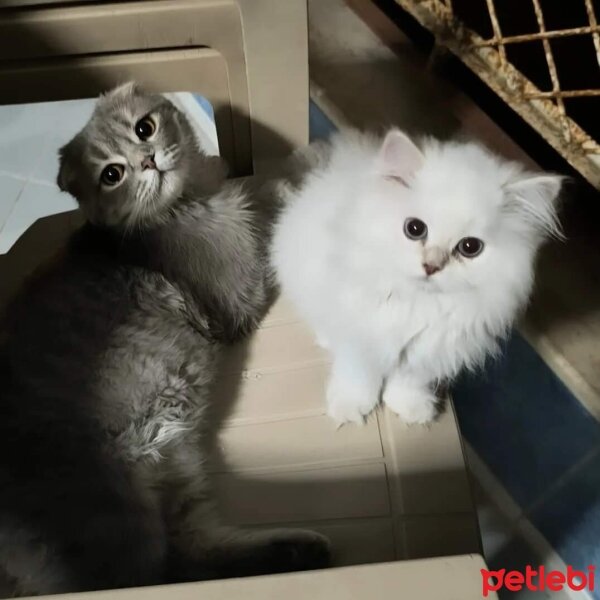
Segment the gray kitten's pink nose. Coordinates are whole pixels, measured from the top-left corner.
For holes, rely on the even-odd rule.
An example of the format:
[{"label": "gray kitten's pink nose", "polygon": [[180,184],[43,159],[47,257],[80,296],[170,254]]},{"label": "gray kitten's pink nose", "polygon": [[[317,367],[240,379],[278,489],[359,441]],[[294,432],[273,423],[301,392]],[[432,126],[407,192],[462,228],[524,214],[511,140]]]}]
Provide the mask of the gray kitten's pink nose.
[{"label": "gray kitten's pink nose", "polygon": [[423,268],[427,276],[430,276],[437,272],[441,270],[441,267],[434,265],[426,263],[423,263]]},{"label": "gray kitten's pink nose", "polygon": [[145,157],[143,160],[141,164],[143,170],[149,169],[153,169],[155,170],[157,169],[157,165],[154,161],[154,155],[148,157]]}]

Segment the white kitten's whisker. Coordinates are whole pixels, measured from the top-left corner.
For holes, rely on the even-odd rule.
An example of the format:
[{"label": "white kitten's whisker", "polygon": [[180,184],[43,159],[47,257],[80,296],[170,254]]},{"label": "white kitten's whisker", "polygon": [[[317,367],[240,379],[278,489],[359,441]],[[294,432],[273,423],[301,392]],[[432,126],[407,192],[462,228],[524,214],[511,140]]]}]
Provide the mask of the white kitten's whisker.
[{"label": "white kitten's whisker", "polygon": [[534,227],[539,227],[549,236],[561,241],[566,239],[557,216],[553,211],[549,211],[546,207],[528,204],[523,203],[517,207],[510,205],[508,211],[511,216],[529,221],[530,225]]}]

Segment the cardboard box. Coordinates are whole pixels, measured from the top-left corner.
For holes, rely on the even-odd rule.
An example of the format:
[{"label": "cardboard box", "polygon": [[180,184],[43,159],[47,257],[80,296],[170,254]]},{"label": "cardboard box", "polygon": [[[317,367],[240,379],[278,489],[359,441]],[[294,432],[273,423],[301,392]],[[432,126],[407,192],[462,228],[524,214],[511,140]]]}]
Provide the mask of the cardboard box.
[{"label": "cardboard box", "polygon": [[[70,600],[161,600],[166,597],[172,600],[278,600],[284,598],[288,600],[366,600],[372,598],[384,599],[455,600],[482,600],[480,569],[486,567],[481,557],[475,555],[450,558],[424,560],[304,573],[168,586],[162,586],[135,590],[65,595]],[[498,600],[494,591],[486,597],[490,600]]]}]

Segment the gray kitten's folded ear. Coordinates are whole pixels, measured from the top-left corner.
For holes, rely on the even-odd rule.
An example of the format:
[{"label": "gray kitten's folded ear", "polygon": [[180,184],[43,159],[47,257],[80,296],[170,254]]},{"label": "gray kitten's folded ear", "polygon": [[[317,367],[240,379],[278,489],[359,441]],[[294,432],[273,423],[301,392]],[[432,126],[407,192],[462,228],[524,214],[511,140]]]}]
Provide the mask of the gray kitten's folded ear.
[{"label": "gray kitten's folded ear", "polygon": [[101,95],[99,101],[110,100],[112,101],[118,98],[127,98],[135,95],[139,95],[143,93],[142,89],[136,81],[130,81],[113,88]]},{"label": "gray kitten's folded ear", "polygon": [[78,154],[81,150],[81,146],[78,135],[58,151],[59,157],[59,170],[56,182],[61,191],[69,193],[77,199],[77,174],[80,163],[80,158]]},{"label": "gray kitten's folded ear", "polygon": [[393,179],[408,187],[415,173],[423,166],[424,160],[424,156],[422,152],[406,134],[397,129],[392,129],[387,134],[381,146],[378,158],[378,171],[383,177]]},{"label": "gray kitten's folded ear", "polygon": [[503,191],[505,195],[505,211],[512,214],[524,224],[536,230],[543,235],[560,239],[564,238],[557,214],[560,192],[567,177],[552,174],[530,175],[516,181],[510,182],[503,186]]}]

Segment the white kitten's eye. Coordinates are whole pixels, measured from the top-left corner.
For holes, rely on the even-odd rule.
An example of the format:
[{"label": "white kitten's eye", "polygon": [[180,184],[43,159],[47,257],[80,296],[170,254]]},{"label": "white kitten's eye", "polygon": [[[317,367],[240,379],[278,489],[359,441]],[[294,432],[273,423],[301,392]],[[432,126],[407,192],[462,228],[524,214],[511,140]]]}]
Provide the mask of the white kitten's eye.
[{"label": "white kitten's eye", "polygon": [[404,228],[404,232],[407,237],[412,240],[419,240],[424,239],[427,235],[427,225],[422,221],[416,218],[409,218],[405,221]]},{"label": "white kitten's eye", "polygon": [[472,237],[467,237],[460,240],[456,247],[456,251],[466,258],[473,258],[479,255],[483,251],[484,247],[484,243],[480,239]]},{"label": "white kitten's eye", "polygon": [[135,132],[140,140],[145,141],[149,139],[155,132],[157,127],[154,121],[151,117],[147,116],[138,121],[135,126]]},{"label": "white kitten's eye", "polygon": [[108,186],[114,186],[118,184],[122,179],[124,175],[125,170],[123,166],[119,164],[110,164],[104,168],[101,174],[100,178],[102,183]]}]

